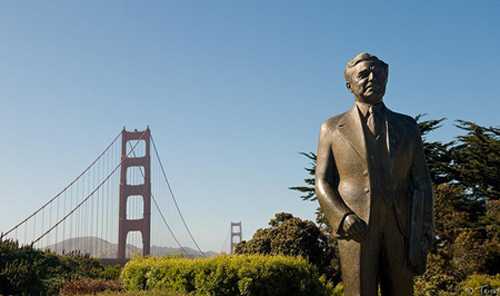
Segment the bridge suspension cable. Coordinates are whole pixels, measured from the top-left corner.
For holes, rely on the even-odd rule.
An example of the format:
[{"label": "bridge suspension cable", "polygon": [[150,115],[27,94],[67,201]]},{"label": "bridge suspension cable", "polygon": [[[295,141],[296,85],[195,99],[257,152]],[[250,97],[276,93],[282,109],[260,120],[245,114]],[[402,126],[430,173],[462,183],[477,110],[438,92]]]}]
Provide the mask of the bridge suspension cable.
[{"label": "bridge suspension cable", "polygon": [[186,229],[188,234],[199,252],[201,256],[205,256],[204,252],[201,249],[195,239],[182,213],[180,209],[167,176],[156,146],[155,141],[153,136],[151,136],[151,142],[152,142],[155,153],[156,156],[159,163],[164,180],[166,183],[173,201],[179,215],[182,221],[182,222]]},{"label": "bridge suspension cable", "polygon": [[[42,249],[45,242],[45,248],[64,253],[65,250],[78,250],[75,246],[82,248],[94,256],[107,256],[109,248],[103,243],[103,239],[109,237],[115,224],[108,219],[113,208],[111,204],[111,197],[114,196],[113,189],[116,172],[124,163],[125,158],[132,154],[136,157],[137,146],[146,136],[144,131],[137,140],[133,145],[129,143],[131,150],[123,152],[121,160],[116,152],[116,144],[122,133],[121,131],[102,152],[75,178],[59,192],[24,219],[0,235],[0,241],[9,235],[20,241],[23,235],[18,236],[18,232],[24,230],[24,243]],[[201,256],[205,256],[187,223],[176,198],[162,162],[155,142],[151,135],[151,140],[158,163],[157,168],[158,184],[166,184],[178,214],[188,234]],[[167,228],[171,236],[183,254],[189,255],[188,250],[181,244],[164,214],[156,197],[164,194],[158,186],[159,192],[151,193],[151,197],[163,223]],[[130,215],[137,218],[140,213],[140,204],[133,199]],[[131,169],[131,183],[136,185],[139,175]],[[144,180],[146,173],[139,165],[140,174]],[[49,245],[50,240],[54,240],[54,245]],[[102,240],[92,240],[94,236]],[[87,245],[90,240],[90,249]],[[58,238],[63,238],[60,242]]]},{"label": "bridge suspension cable", "polygon": [[[151,197],[155,206],[155,207],[159,213],[162,220],[164,224],[167,228],[172,237],[176,243],[183,253],[187,256],[188,254],[184,247],[181,244],[177,238],[173,230],[168,223],[153,193],[151,193]],[[145,177],[142,167],[139,167],[139,169],[143,178]],[[135,158],[136,154],[134,150],[132,153]],[[129,142],[129,146],[131,147],[131,145]]]},{"label": "bridge suspension cable", "polygon": [[58,193],[50,199],[26,218],[5,232],[0,235],[0,240],[8,235],[29,220],[49,205],[56,200],[62,195],[70,188],[96,164],[106,153],[115,143],[121,136],[121,131],[111,142],[104,150],[103,152],[99,154],[97,158],[85,169],[65,187]]},{"label": "bridge suspension cable", "polygon": [[[94,190],[93,190],[79,203],[70,211],[46,231],[34,240],[32,241],[31,245],[33,245],[43,238],[75,212],[79,208],[95,194],[111,177],[120,167],[124,161],[123,158],[118,165],[114,167],[114,169],[96,186]],[[138,140],[134,145],[132,149],[128,152],[127,156],[132,153],[139,143]],[[143,138],[146,132],[143,132],[140,138]],[[118,136],[114,141],[120,137]]]}]

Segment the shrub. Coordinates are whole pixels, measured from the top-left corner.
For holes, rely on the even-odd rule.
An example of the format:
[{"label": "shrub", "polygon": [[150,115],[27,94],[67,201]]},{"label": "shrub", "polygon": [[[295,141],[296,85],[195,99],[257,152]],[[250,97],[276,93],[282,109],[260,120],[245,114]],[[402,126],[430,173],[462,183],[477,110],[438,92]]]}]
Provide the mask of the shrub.
[{"label": "shrub", "polygon": [[[101,264],[96,260],[87,255],[83,255],[76,253],[60,256],[54,253],[33,248],[30,246],[20,246],[17,241],[7,240],[0,240],[0,295],[56,295],[65,281],[81,277],[98,278],[105,270]],[[106,275],[113,276],[113,272],[109,271]]]},{"label": "shrub", "polygon": [[121,291],[121,285],[119,281],[113,280],[105,280],[85,278],[79,278],[81,279],[70,280],[65,282],[62,286],[59,292],[62,296],[69,295],[74,295],[90,293],[94,294],[95,293],[106,291]]},{"label": "shrub", "polygon": [[107,265],[105,266],[104,266],[102,271],[98,274],[98,278],[108,280],[118,280],[121,272],[121,266],[119,265]]},{"label": "shrub", "polygon": [[162,289],[182,293],[190,293],[194,295],[234,296],[239,295],[251,296],[310,295],[327,295],[326,288],[320,281],[318,271],[303,258],[280,256],[245,255],[237,256],[223,256],[212,258],[189,259],[185,258],[136,258],[127,263],[122,272],[121,277],[125,288],[132,291],[136,291],[144,289]]},{"label": "shrub", "polygon": [[263,228],[258,230],[249,241],[243,241],[236,246],[235,253],[240,254],[299,256],[304,258],[309,262],[316,267],[318,271],[334,284],[340,281],[339,272],[339,264],[335,249],[336,243],[312,221],[303,220],[288,213],[277,213],[274,218],[270,220],[268,228]]},{"label": "shrub", "polygon": [[423,275],[415,278],[414,289],[414,296],[423,296],[434,295],[438,296],[453,295],[455,294],[448,294],[456,290],[458,285],[462,279],[460,273],[455,270],[451,263],[452,258],[446,249],[438,249],[436,254],[429,254],[427,261],[427,270]]},{"label": "shrub", "polygon": [[500,295],[500,275],[491,276],[482,274],[475,274],[470,276],[464,281],[460,285],[460,296],[469,296],[495,295]]},{"label": "shrub", "polygon": [[340,284],[337,284],[331,294],[331,296],[343,296],[344,294],[344,288],[342,283],[338,283]]}]

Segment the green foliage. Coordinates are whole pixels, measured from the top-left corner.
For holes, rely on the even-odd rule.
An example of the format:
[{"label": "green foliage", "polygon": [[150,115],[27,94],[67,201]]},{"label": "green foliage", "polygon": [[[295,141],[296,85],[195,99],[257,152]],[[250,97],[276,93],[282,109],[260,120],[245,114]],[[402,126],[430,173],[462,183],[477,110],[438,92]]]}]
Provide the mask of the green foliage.
[{"label": "green foliage", "polygon": [[338,283],[340,284],[337,284],[332,292],[331,296],[343,296],[344,294],[344,288],[342,283]]},{"label": "green foliage", "polygon": [[98,274],[97,278],[107,280],[114,280],[119,279],[121,271],[121,269],[122,269],[120,265],[108,265],[103,267],[102,271]]},{"label": "green foliage", "polygon": [[470,121],[458,121],[457,126],[466,132],[466,134],[458,137],[458,145],[451,148],[452,159],[451,172],[454,179],[468,189],[465,193],[467,197],[475,199],[493,199],[498,200],[500,197],[500,129],[491,127],[490,128],[482,127]]},{"label": "green foliage", "polygon": [[59,256],[49,251],[44,251],[32,248],[31,246],[20,246],[17,241],[4,240],[0,242],[0,294],[11,295],[52,295],[57,294],[62,285],[66,280],[81,277],[86,277],[95,278],[100,277],[104,269],[97,260],[91,258],[77,253],[72,253],[65,256]]},{"label": "green foliage", "polygon": [[474,273],[498,274],[500,263],[500,248],[498,223],[477,222],[481,220],[491,221],[488,215],[496,215],[494,206],[482,220],[472,216],[475,214],[462,207],[460,200],[465,197],[461,187],[448,184],[441,184],[435,188],[435,209],[436,233],[441,237],[441,241],[434,253],[429,255],[426,273],[415,280],[415,295],[455,295],[460,290],[459,286],[461,282]]},{"label": "green foliage", "polygon": [[338,259],[335,255],[335,247],[330,240],[330,237],[323,232],[311,221],[303,220],[288,213],[278,213],[269,223],[270,227],[257,230],[250,241],[244,241],[237,245],[235,250],[236,254],[251,254],[274,255],[300,256],[306,259],[318,269],[320,273],[325,275],[328,280],[336,282],[339,280],[339,267]]},{"label": "green foliage", "polygon": [[331,281],[329,281],[323,274],[320,278],[321,283],[323,284],[326,290],[328,296],[343,296],[344,294],[344,288],[342,283],[341,282],[336,284],[336,285]]},{"label": "green foliage", "polygon": [[309,159],[310,168],[305,168],[307,175],[304,181],[305,185],[289,187],[289,189],[297,191],[301,193],[300,198],[304,200],[314,201],[318,199],[315,194],[315,179],[314,177],[315,175],[317,156],[315,153],[311,152],[308,153],[303,152],[299,153]]},{"label": "green foliage", "polygon": [[122,272],[121,278],[125,288],[132,291],[159,289],[193,295],[210,295],[223,296],[242,295],[246,296],[315,295],[327,295],[324,285],[320,282],[318,273],[315,268],[302,258],[279,256],[237,255],[195,259],[166,257],[160,258],[136,258],[127,263]]},{"label": "green foliage", "polygon": [[500,275],[491,276],[485,275],[475,274],[468,277],[465,281],[460,284],[459,293],[460,296],[471,296],[496,295],[500,295]]},{"label": "green foliage", "polygon": [[450,164],[452,160],[451,155],[449,151],[454,142],[444,143],[437,141],[431,141],[426,137],[433,131],[441,127],[441,123],[446,119],[443,118],[435,120],[431,120],[421,121],[422,115],[419,115],[415,118],[418,123],[419,128],[423,141],[424,152],[426,156],[426,160],[429,170],[430,175],[434,185],[444,184],[450,182],[452,178],[450,174]]},{"label": "green foliage", "polygon": [[[498,200],[498,177],[500,157],[499,151],[500,139],[498,135],[498,129],[480,127],[472,123],[459,121],[459,127],[468,131],[466,135],[457,137],[457,141],[446,147],[450,160],[446,165],[439,164],[445,174],[441,181],[448,178],[449,182],[439,184],[434,188],[435,196],[434,212],[435,218],[436,233],[440,238],[440,242],[434,254],[430,255],[428,259],[428,269],[425,274],[416,280],[415,289],[416,295],[456,295],[460,289],[459,284],[468,277],[475,273],[480,273],[494,275],[500,272],[500,204]],[[427,157],[427,161],[432,165],[432,158]],[[491,178],[497,178],[494,183]]]},{"label": "green foliage", "polygon": [[427,295],[435,296],[474,296],[495,295],[499,295],[500,291],[500,275],[495,275],[473,274],[469,276],[461,282],[457,283],[455,279],[448,276],[450,275],[442,274],[436,274],[434,277],[434,282],[420,280],[422,279],[417,279],[414,289],[414,296],[429,296]]},{"label": "green foliage", "polygon": [[466,229],[458,235],[452,245],[452,263],[458,272],[465,276],[475,273],[498,274],[500,266],[499,263],[500,245],[498,232],[492,232],[485,229]]},{"label": "green foliage", "polygon": [[41,262],[41,257],[39,253],[35,252],[31,252],[29,247],[20,247],[16,241],[0,241],[0,293],[7,294],[21,294],[26,292],[26,287],[31,286],[30,292],[35,293],[40,293],[43,287],[43,283],[42,283],[39,275],[47,270],[34,269],[33,262]]},{"label": "green foliage", "polygon": [[458,285],[463,278],[461,276],[454,268],[450,268],[452,258],[447,250],[440,249],[435,253],[429,254],[427,261],[427,269],[424,275],[415,278],[414,291],[415,296],[442,295],[454,295],[445,293],[443,292],[452,292],[456,291]]}]

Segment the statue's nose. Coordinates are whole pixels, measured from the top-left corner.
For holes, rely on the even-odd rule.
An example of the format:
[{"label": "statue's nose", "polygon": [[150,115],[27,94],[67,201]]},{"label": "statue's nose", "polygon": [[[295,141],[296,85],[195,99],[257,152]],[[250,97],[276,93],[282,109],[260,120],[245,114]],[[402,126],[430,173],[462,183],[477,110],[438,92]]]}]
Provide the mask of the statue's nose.
[{"label": "statue's nose", "polygon": [[374,74],[372,70],[369,74],[368,78],[370,81],[374,80]]}]

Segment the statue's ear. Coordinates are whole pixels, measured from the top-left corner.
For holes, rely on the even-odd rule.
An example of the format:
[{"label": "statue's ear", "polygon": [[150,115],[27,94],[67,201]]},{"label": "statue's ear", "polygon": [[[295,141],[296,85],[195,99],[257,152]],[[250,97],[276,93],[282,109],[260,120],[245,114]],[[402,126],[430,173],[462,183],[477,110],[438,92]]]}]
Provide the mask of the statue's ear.
[{"label": "statue's ear", "polygon": [[349,82],[346,82],[346,85],[347,89],[351,89],[351,86]]}]

